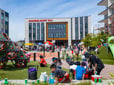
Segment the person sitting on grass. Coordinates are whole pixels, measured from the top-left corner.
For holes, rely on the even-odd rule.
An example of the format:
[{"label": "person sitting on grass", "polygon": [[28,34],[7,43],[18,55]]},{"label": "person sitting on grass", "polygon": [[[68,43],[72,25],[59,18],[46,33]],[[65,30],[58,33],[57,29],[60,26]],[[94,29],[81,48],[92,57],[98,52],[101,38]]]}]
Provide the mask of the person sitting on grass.
[{"label": "person sitting on grass", "polygon": [[86,69],[83,67],[87,65],[86,64],[85,62],[82,62],[80,66],[77,66],[76,71],[76,80],[84,80],[84,76],[86,72]]},{"label": "person sitting on grass", "polygon": [[58,62],[58,58],[54,57],[53,56],[52,61],[53,63],[51,64],[55,64],[57,68],[57,69],[61,69],[60,63]]},{"label": "person sitting on grass", "polygon": [[60,69],[57,69],[56,65],[54,64],[53,63],[50,67],[51,70],[54,75],[56,81],[55,84],[60,83],[70,83],[70,81],[69,74],[66,72]]},{"label": "person sitting on grass", "polygon": [[40,66],[43,67],[47,67],[47,63],[43,56],[40,56]]}]

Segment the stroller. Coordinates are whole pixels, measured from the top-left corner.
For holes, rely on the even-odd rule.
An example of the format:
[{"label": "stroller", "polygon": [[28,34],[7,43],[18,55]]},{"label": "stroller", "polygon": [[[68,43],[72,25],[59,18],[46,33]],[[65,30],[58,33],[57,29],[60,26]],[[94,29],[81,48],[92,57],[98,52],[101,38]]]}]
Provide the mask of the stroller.
[{"label": "stroller", "polygon": [[34,67],[28,68],[28,79],[32,80],[36,80],[37,78],[37,76],[38,66]]}]

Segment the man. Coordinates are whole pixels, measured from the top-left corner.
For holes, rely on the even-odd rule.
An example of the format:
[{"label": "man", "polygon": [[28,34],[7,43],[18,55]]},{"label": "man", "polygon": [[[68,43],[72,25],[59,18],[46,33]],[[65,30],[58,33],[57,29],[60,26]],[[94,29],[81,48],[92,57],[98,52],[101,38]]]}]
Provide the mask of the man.
[{"label": "man", "polygon": [[55,64],[52,64],[50,67],[51,70],[55,77],[56,82],[55,83],[55,84],[60,83],[70,83],[70,81],[69,74],[66,72],[60,69],[57,69]]},{"label": "man", "polygon": [[97,75],[100,75],[101,72],[104,67],[104,65],[102,61],[96,56],[92,54],[89,55],[89,61],[88,59],[90,69],[93,65],[94,67],[94,73],[97,72]]}]

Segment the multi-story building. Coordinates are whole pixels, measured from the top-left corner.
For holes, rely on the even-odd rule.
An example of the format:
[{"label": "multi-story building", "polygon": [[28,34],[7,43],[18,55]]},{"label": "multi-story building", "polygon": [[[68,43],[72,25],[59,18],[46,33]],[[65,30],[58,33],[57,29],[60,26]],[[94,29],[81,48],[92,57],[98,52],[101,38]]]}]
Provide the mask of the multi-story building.
[{"label": "multi-story building", "polygon": [[0,10],[0,32],[3,32],[8,34],[9,36],[9,14],[5,11],[1,9]]},{"label": "multi-story building", "polygon": [[110,35],[114,35],[114,0],[101,0],[98,4],[98,5],[103,6],[107,7],[106,8],[105,10],[98,14],[100,15],[104,15],[104,19],[98,22],[104,22],[105,26],[106,27],[104,27],[106,32],[112,34]]},{"label": "multi-story building", "polygon": [[25,43],[29,43],[30,42],[38,44],[36,43],[41,42],[42,42],[55,40],[55,44],[60,45],[61,43],[61,45],[65,44],[63,45],[67,45],[71,46],[69,45],[76,43],[76,41],[78,41],[82,39],[89,33],[90,33],[91,25],[90,16],[82,16],[84,17],[80,17],[66,18],[58,18],[44,19],[30,18],[26,18],[25,21]]}]

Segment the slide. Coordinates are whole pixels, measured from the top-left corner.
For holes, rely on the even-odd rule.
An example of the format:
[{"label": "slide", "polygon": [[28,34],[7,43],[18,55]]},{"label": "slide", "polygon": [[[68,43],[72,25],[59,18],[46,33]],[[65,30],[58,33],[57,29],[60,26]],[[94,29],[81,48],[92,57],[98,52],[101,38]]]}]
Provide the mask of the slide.
[{"label": "slide", "polygon": [[110,37],[108,39],[108,45],[112,53],[114,59],[114,36]]}]

